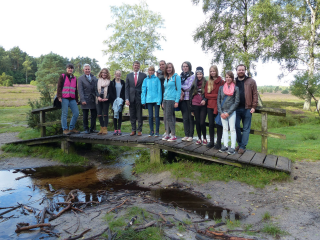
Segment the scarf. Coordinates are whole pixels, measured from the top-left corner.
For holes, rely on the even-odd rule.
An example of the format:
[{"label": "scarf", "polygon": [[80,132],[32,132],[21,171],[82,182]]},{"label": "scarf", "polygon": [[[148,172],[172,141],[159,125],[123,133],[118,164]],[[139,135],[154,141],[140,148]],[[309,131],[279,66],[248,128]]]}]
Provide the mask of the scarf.
[{"label": "scarf", "polygon": [[232,96],[234,93],[235,88],[235,84],[232,82],[229,86],[226,82],[224,85],[223,90],[224,94],[228,96]]},{"label": "scarf", "polygon": [[110,84],[110,80],[108,79],[99,78],[98,81],[98,91],[99,95],[101,92],[101,87],[104,87],[104,99],[106,98],[108,91],[108,87]]},{"label": "scarf", "polygon": [[183,72],[180,74],[181,80],[181,84],[185,84],[184,83],[188,78],[194,74],[193,72]]}]

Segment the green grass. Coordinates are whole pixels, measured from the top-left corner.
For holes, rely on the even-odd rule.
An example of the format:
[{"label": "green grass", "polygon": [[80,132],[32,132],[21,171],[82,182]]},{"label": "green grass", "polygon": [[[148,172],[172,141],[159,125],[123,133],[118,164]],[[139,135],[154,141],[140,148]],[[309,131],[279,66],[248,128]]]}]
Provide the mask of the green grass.
[{"label": "green grass", "polygon": [[229,221],[226,221],[226,225],[229,230],[232,230],[241,226],[240,223],[240,221],[239,220],[235,220],[233,223],[231,220],[227,220]]},{"label": "green grass", "polygon": [[274,223],[266,223],[261,230],[261,232],[274,236],[274,237],[278,235],[287,235],[287,232],[284,231],[280,229],[280,227]]},{"label": "green grass", "polygon": [[271,216],[269,212],[265,212],[262,217],[262,220],[266,220],[264,221],[269,220],[271,219]]},{"label": "green grass", "polygon": [[[262,188],[266,185],[276,181],[287,181],[291,178],[287,173],[251,166],[243,166],[242,168],[226,165],[214,163],[207,161],[194,159],[190,160],[178,159],[178,162],[171,163],[150,164],[148,151],[143,151],[140,157],[136,159],[136,162],[134,170],[138,173],[158,173],[166,171],[170,171],[174,177],[186,178],[198,181],[200,183],[216,180],[228,182],[232,180],[246,183],[255,187]],[[197,172],[202,174],[193,174]]]},{"label": "green grass", "polygon": [[45,146],[44,145],[38,146],[29,146],[22,144],[14,145],[16,144],[8,144],[3,146],[2,145],[2,150],[6,152],[6,153],[10,153],[11,156],[22,157],[28,156],[29,157],[38,157],[51,159],[59,161],[67,164],[72,163],[85,164],[87,161],[87,159],[78,155],[74,153],[65,154],[59,147]]}]

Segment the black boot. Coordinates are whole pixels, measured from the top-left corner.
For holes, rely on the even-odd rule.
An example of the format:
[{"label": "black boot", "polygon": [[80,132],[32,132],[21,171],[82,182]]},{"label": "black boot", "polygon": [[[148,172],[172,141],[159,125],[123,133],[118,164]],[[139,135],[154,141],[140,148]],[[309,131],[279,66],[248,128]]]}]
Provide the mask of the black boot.
[{"label": "black boot", "polygon": [[214,143],[215,142],[211,141],[206,145],[207,148],[211,148],[214,147]]}]

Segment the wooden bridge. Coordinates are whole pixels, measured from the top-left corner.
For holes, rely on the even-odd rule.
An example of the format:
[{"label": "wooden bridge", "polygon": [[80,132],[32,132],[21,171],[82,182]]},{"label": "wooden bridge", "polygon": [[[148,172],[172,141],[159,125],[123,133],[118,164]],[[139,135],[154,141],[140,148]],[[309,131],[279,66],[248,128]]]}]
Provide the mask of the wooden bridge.
[{"label": "wooden bridge", "polygon": [[[161,140],[161,137],[150,137],[144,133],[142,136],[130,136],[129,133],[122,133],[122,136],[113,135],[113,132],[109,132],[107,135],[87,134],[58,135],[52,136],[45,136],[46,126],[49,126],[53,123],[45,123],[45,112],[55,110],[56,108],[48,107],[46,108],[38,109],[31,111],[36,114],[40,112],[40,118],[41,138],[11,142],[14,144],[18,144],[23,143],[29,145],[36,145],[57,142],[61,142],[61,147],[64,152],[68,153],[72,147],[72,143],[78,142],[83,143],[125,146],[148,148],[150,149],[150,159],[151,163],[160,163],[160,153],[161,149],[180,154],[187,155],[201,159],[208,160],[224,164],[232,165],[240,167],[244,164],[254,165],[284,172],[291,173],[291,160],[284,157],[267,154],[267,141],[268,137],[273,137],[283,139],[287,138],[285,135],[267,132],[267,116],[268,114],[280,116],[286,116],[286,111],[282,109],[275,109],[260,107],[256,109],[256,113],[262,113],[262,124],[261,131],[255,130],[251,130],[250,133],[262,136],[262,153],[260,153],[248,150],[245,153],[241,154],[228,155],[227,153],[221,153],[217,150],[213,148],[208,148],[205,146],[196,144],[195,140],[191,142],[183,142],[178,136],[178,140],[174,142],[170,142]],[[123,121],[129,121],[129,116],[123,116]],[[176,118],[177,122],[182,122],[182,118]],[[148,119],[148,116],[143,116],[144,120]]]}]

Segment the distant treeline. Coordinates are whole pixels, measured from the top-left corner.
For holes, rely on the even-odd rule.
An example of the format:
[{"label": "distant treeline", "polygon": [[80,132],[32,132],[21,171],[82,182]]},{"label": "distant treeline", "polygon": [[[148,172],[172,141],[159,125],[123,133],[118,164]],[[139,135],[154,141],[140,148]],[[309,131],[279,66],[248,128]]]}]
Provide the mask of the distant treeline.
[{"label": "distant treeline", "polygon": [[[37,58],[29,55],[18,47],[14,47],[11,49],[6,51],[1,45],[0,47],[0,85],[7,86],[12,86],[12,84],[18,84],[29,83],[33,80],[36,80],[36,72],[38,71],[38,67],[42,62],[46,55],[42,55]],[[74,74],[79,77],[82,73],[82,69],[83,65],[87,63],[91,65],[91,67],[93,74],[97,74],[100,70],[100,67],[97,60],[93,58],[85,57],[80,57],[68,59],[61,56],[61,58],[65,64],[70,62],[74,64],[75,68]]]},{"label": "distant treeline", "polygon": [[290,91],[290,87],[288,86],[273,86],[269,85],[271,86],[259,86],[257,87],[260,94],[267,93],[275,93],[280,92],[284,94],[288,94]]}]

